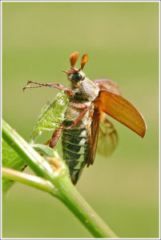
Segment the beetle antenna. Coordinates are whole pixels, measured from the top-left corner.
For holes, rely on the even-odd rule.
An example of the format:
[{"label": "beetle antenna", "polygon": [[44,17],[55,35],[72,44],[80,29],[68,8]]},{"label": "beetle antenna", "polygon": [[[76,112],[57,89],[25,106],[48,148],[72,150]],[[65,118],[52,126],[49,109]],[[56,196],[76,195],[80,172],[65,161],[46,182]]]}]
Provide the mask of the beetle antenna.
[{"label": "beetle antenna", "polygon": [[69,58],[70,60],[71,66],[73,69],[79,56],[79,53],[77,52],[75,52],[71,54]]},{"label": "beetle antenna", "polygon": [[69,75],[69,72],[67,71],[62,70],[62,72],[63,72],[68,75]]},{"label": "beetle antenna", "polygon": [[89,58],[90,57],[86,54],[85,53],[82,57],[81,62],[81,67],[78,71],[78,72],[83,69],[85,65]]}]

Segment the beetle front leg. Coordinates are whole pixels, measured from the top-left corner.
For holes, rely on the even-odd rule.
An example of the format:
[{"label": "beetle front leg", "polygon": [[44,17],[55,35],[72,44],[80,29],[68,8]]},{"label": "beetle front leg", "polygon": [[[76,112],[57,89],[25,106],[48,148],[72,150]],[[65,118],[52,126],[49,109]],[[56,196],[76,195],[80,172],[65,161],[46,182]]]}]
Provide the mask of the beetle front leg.
[{"label": "beetle front leg", "polygon": [[36,86],[26,86],[22,89],[24,90],[30,88],[34,88],[45,87],[49,87],[56,88],[60,90],[64,91],[64,94],[65,92],[68,96],[72,96],[73,95],[73,91],[70,89],[66,88],[62,85],[58,84],[51,84],[53,83],[45,84],[34,81],[28,81],[27,84],[33,83],[38,85]]},{"label": "beetle front leg", "polygon": [[71,125],[72,126],[66,127],[61,123],[60,125],[62,128],[63,129],[67,130],[71,129],[71,128],[76,126],[81,119],[82,119],[89,109],[89,106],[84,107],[85,109],[80,115]]},{"label": "beetle front leg", "polygon": [[53,134],[50,140],[48,140],[45,144],[45,145],[49,145],[49,147],[54,148],[56,145],[58,141],[61,136],[62,130],[61,128],[57,129],[56,129]]}]

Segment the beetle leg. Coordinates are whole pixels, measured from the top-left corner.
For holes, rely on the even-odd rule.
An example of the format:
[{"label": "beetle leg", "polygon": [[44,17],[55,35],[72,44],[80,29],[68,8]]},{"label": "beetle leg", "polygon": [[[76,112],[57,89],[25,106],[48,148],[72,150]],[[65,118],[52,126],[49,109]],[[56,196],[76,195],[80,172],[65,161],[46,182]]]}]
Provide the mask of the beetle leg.
[{"label": "beetle leg", "polygon": [[72,101],[70,102],[70,106],[71,106],[77,109],[86,109],[88,106],[86,104]]},{"label": "beetle leg", "polygon": [[77,124],[84,116],[88,110],[89,109],[89,105],[88,107],[86,106],[85,110],[81,113],[79,117],[70,125],[72,126],[66,127],[62,124],[64,123],[60,123],[60,126],[63,128],[61,129],[65,129],[68,130],[77,125]]},{"label": "beetle leg", "polygon": [[47,84],[39,83],[35,81],[28,81],[29,82],[26,84],[32,83],[39,85],[37,86],[26,86],[22,89],[24,90],[28,88],[32,88],[45,87],[49,87],[56,88],[65,92],[68,96],[72,96],[73,95],[73,91],[70,89],[66,88],[63,86],[59,84],[55,84],[51,83]]},{"label": "beetle leg", "polygon": [[61,128],[57,129],[56,129],[53,134],[50,140],[49,140],[44,144],[47,145],[48,145],[52,148],[54,148],[56,145],[58,141],[61,136],[62,130]]}]

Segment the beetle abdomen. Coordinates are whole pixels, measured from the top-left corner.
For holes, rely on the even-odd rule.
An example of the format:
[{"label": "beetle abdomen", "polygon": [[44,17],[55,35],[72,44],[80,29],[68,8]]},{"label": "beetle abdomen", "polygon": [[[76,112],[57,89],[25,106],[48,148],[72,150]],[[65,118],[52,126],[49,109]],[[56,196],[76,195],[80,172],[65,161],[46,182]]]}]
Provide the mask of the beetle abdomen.
[{"label": "beetle abdomen", "polygon": [[63,130],[62,140],[63,152],[63,158],[66,162],[69,168],[71,180],[75,185],[80,176],[83,169],[86,164],[88,151],[89,144],[87,131],[86,128],[80,128],[77,126],[78,127],[74,127],[69,130]]}]

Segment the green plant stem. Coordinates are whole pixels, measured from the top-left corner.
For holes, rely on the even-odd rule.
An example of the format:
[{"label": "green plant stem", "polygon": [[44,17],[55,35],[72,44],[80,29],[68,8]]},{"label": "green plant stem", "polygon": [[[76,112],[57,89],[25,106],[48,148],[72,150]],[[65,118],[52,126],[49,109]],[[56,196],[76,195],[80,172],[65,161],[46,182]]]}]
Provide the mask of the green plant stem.
[{"label": "green plant stem", "polygon": [[62,192],[62,197],[61,199],[66,206],[77,216],[79,216],[79,219],[88,230],[92,233],[94,237],[103,238],[108,238],[106,237],[114,238],[118,238],[117,236],[112,230],[98,215],[92,208],[83,198],[77,190],[70,181],[66,181],[65,179],[61,179],[63,180],[59,183],[61,194]]},{"label": "green plant stem", "polygon": [[[69,209],[73,211],[73,212],[77,217],[77,215],[81,216],[81,221],[86,227],[88,229],[93,233],[93,226],[95,229],[95,237],[107,237],[105,236],[117,238],[115,237],[117,237],[113,232],[102,220],[94,211],[85,201],[79,193],[73,186],[71,182],[65,179],[61,183],[62,187],[61,188],[62,196],[61,200],[62,200],[64,204],[66,204]],[[41,190],[49,193],[54,196],[56,191],[57,191],[50,181],[47,181],[39,177],[31,175],[11,169],[2,167],[2,177],[15,181],[22,183]],[[104,233],[100,233],[100,229],[104,229]]]},{"label": "green plant stem", "polygon": [[[95,237],[107,238],[105,237],[118,238],[115,234],[103,221],[82,197],[73,185],[70,180],[68,176],[68,171],[66,171],[66,166],[62,160],[61,170],[54,172],[54,171],[49,163],[43,158],[21,137],[4,121],[2,121],[2,131],[4,139],[26,162],[31,168],[35,173],[50,181],[54,186],[57,190],[54,195],[59,198],[75,215],[91,233]],[[29,184],[28,179],[23,178],[23,183]],[[36,187],[40,189],[40,185],[38,187],[30,182],[30,186]],[[52,194],[50,190],[45,190],[51,194]],[[20,182],[20,175],[19,180]]]},{"label": "green plant stem", "polygon": [[56,175],[63,175],[65,171],[65,163],[63,166],[61,173],[59,172],[54,172],[54,171],[50,164],[38,153],[14,130],[16,129],[12,129],[3,119],[2,121],[2,135],[5,141],[18,153],[21,157],[30,167],[37,175],[45,178],[46,179],[50,180],[59,177]]},{"label": "green plant stem", "polygon": [[43,179],[43,178],[35,176],[22,172],[8,168],[2,167],[2,177],[6,178],[10,180],[19,182],[30,186],[41,190],[52,194],[55,195],[55,192],[56,190],[53,184],[49,181]]}]

